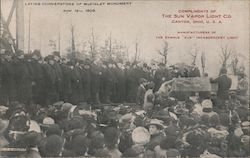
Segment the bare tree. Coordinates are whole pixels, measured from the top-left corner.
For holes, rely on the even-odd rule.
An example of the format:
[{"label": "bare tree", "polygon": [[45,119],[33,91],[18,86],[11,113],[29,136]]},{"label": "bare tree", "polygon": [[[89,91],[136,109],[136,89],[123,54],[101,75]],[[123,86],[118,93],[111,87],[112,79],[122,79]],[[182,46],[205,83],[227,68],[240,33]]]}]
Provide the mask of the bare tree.
[{"label": "bare tree", "polygon": [[204,76],[205,70],[205,69],[206,63],[205,65],[206,61],[205,53],[206,52],[202,51],[201,59],[202,69],[202,73]]},{"label": "bare tree", "polygon": [[72,56],[75,60],[76,57],[75,46],[75,40],[74,31],[74,27],[71,23],[71,48]]},{"label": "bare tree", "polygon": [[232,57],[231,63],[230,67],[231,65],[233,72],[234,75],[237,75],[238,68],[239,58],[237,53],[234,53]]},{"label": "bare tree", "polygon": [[222,47],[224,46],[221,46],[221,53],[220,57],[222,65],[222,67],[226,67],[225,68],[228,66],[227,63],[229,59],[232,55],[234,51],[230,48],[229,49],[227,44],[226,46]]},{"label": "bare tree", "polygon": [[135,52],[134,63],[137,63],[139,57],[138,50],[139,45],[137,40],[136,38],[135,47]]},{"label": "bare tree", "polygon": [[192,59],[192,65],[196,65],[196,61],[198,53],[198,49],[196,47],[193,53],[190,51],[189,54],[191,55]]},{"label": "bare tree", "polygon": [[90,55],[92,60],[95,60],[97,54],[96,47],[97,46],[96,42],[96,38],[94,34],[94,30],[92,27],[91,32],[91,40],[89,41],[90,47]]},{"label": "bare tree", "polygon": [[157,50],[158,54],[162,57],[163,57],[163,60],[164,64],[167,64],[168,60],[168,56],[169,50],[170,49],[167,41],[164,41],[163,49],[161,50]]}]

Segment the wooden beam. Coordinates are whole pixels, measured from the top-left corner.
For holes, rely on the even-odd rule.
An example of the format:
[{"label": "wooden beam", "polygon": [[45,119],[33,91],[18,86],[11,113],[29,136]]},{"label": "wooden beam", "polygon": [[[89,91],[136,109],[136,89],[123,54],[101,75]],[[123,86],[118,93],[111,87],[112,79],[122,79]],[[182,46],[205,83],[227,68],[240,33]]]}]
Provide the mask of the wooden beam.
[{"label": "wooden beam", "polygon": [[8,17],[6,23],[6,24],[8,27],[10,23],[15,9],[16,9],[16,1],[18,0],[14,0],[12,6]]},{"label": "wooden beam", "polygon": [[1,21],[3,28],[4,31],[8,33],[9,37],[13,42],[14,46],[15,44],[14,40],[15,42],[15,40],[12,35],[10,31],[8,25],[7,27],[6,22],[3,16],[2,12],[0,13],[1,15],[0,14],[1,18]]}]

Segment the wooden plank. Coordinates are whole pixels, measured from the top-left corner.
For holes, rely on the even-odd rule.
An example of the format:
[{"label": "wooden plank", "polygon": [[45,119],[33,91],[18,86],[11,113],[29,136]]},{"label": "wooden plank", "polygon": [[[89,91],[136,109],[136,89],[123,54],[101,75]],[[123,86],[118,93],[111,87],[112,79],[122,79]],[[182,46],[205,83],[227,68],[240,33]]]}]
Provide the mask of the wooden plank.
[{"label": "wooden plank", "polygon": [[211,85],[210,81],[208,77],[190,77],[188,78],[175,78],[172,85],[173,91],[192,91],[196,92],[207,91],[211,91]]}]

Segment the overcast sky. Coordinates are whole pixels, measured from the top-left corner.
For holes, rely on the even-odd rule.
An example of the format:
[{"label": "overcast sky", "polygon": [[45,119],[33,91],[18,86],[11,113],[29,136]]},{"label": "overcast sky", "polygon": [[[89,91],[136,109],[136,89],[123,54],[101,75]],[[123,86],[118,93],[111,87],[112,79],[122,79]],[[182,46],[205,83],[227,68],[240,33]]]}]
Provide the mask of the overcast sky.
[{"label": "overcast sky", "polygon": [[[59,29],[61,33],[61,48],[62,54],[66,52],[66,48],[70,46],[70,27],[72,23],[75,27],[76,43],[80,44],[90,39],[91,33],[91,28],[93,28],[95,34],[98,38],[99,45],[103,45],[105,39],[111,34],[113,39],[120,41],[129,48],[129,55],[133,56],[135,49],[135,41],[138,41],[142,60],[149,61],[153,58],[158,58],[156,50],[161,48],[162,40],[156,38],[157,35],[166,35],[171,36],[176,35],[176,31],[217,31],[216,35],[233,36],[238,36],[237,40],[199,40],[195,39],[191,40],[184,39],[174,40],[167,40],[170,47],[169,64],[180,62],[184,62],[191,63],[191,58],[188,51],[195,48],[206,53],[207,65],[206,69],[209,74],[214,75],[218,74],[220,47],[222,45],[228,45],[244,56],[241,59],[241,64],[247,65],[249,60],[249,1],[226,1],[192,1],[192,3],[185,1],[160,1],[152,2],[134,1],[131,5],[121,6],[98,6],[90,7],[82,6],[78,7],[42,6],[25,6],[25,49],[27,49],[29,11],[31,14],[31,49],[41,49],[43,56],[49,54],[51,50],[48,46],[49,40],[58,40]],[[171,14],[176,13],[180,9],[191,9],[208,10],[215,9],[217,14],[229,14],[233,17],[230,20],[224,19],[222,24],[172,24],[170,19],[162,18],[162,14]],[[11,7],[12,0],[2,0],[2,7],[5,19]],[[15,18],[13,18],[11,25],[11,31],[15,36]],[[23,0],[26,2],[50,2],[47,0]],[[83,11],[89,8],[95,8],[95,13],[90,13]],[[72,9],[73,13],[64,13],[62,9]],[[82,9],[83,13],[75,13],[73,9]],[[200,53],[197,59],[197,65],[200,65]],[[79,0],[74,2],[84,2]],[[105,2],[103,1],[93,1],[96,2]]]}]

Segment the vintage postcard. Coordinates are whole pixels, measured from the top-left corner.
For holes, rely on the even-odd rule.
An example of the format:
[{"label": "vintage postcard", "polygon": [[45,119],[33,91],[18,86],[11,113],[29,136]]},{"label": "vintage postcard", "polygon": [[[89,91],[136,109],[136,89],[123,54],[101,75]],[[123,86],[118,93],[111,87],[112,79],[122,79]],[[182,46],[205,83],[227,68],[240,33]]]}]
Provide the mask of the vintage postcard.
[{"label": "vintage postcard", "polygon": [[242,0],[128,0],[0,0],[0,149],[0,157],[114,157],[249,157],[250,124],[249,97],[250,0]]}]

